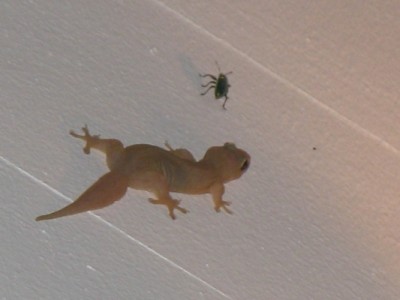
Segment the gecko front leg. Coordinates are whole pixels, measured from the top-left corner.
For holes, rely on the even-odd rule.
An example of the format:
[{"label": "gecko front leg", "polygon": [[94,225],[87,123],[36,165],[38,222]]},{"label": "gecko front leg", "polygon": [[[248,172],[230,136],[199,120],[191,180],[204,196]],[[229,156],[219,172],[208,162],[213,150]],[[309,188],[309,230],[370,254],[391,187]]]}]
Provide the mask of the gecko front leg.
[{"label": "gecko front leg", "polygon": [[222,197],[225,191],[224,185],[220,183],[215,183],[210,189],[210,193],[211,193],[214,204],[214,208],[216,212],[220,212],[221,207],[226,213],[230,214],[234,214],[231,210],[227,208],[231,203],[232,202],[224,201]]},{"label": "gecko front leg", "polygon": [[179,157],[190,161],[196,162],[195,158],[189,150],[183,148],[173,149],[168,142],[167,140],[164,145],[170,152]]}]

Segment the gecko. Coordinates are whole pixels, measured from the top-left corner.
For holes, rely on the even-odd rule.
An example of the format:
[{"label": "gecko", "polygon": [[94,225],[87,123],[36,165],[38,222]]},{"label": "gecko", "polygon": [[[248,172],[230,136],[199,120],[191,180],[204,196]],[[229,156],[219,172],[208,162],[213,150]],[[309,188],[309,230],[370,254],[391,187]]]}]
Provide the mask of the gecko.
[{"label": "gecko", "polygon": [[102,176],[73,202],[57,211],[36,217],[36,221],[53,219],[98,209],[108,206],[119,200],[126,194],[128,187],[139,190],[144,190],[154,194],[155,198],[148,199],[151,204],[165,205],[171,218],[176,219],[174,209],[186,214],[188,210],[180,206],[180,200],[173,199],[169,193],[173,192],[187,194],[211,194],[215,211],[219,212],[222,208],[226,213],[233,214],[228,207],[231,203],[222,199],[225,190],[224,184],[242,176],[250,166],[250,155],[243,150],[238,148],[232,143],[226,143],[222,146],[215,146],[208,149],[201,160],[196,161],[191,152],[184,148],[174,149],[166,142],[166,149],[147,144],[137,144],[125,147],[122,142],[116,139],[104,139],[97,135],[91,135],[86,124],[82,129],[83,135],[78,134],[71,130],[69,135],[82,140],[86,143],[83,149],[85,154],[90,154],[90,149],[95,149],[106,154],[106,163],[110,171]]}]

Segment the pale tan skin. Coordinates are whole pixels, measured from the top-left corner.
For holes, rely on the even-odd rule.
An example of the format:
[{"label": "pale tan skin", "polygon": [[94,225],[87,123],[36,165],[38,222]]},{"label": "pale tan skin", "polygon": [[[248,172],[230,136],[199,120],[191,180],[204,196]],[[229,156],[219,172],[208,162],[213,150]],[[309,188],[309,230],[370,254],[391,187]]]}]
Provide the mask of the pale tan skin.
[{"label": "pale tan skin", "polygon": [[250,162],[250,156],[244,151],[237,148],[233,143],[226,143],[222,146],[209,148],[204,156],[200,161],[196,161],[191,153],[185,149],[174,149],[166,142],[167,150],[152,145],[140,144],[124,147],[120,141],[115,139],[102,139],[98,136],[90,134],[86,126],[82,129],[85,135],[80,135],[70,130],[71,135],[86,142],[84,153],[89,154],[92,148],[105,153],[107,164],[110,171],[101,177],[78,198],[74,202],[55,212],[37,217],[35,221],[47,220],[72,215],[105,207],[110,205],[124,196],[128,187],[153,193],[157,199],[149,199],[150,203],[166,205],[170,218],[175,219],[174,209],[187,214],[186,209],[179,206],[180,201],[172,198],[170,192],[189,194],[211,194],[215,209],[218,213],[221,208],[228,213],[233,213],[227,207],[230,203],[222,199],[224,192],[224,184],[239,177],[248,169]]}]

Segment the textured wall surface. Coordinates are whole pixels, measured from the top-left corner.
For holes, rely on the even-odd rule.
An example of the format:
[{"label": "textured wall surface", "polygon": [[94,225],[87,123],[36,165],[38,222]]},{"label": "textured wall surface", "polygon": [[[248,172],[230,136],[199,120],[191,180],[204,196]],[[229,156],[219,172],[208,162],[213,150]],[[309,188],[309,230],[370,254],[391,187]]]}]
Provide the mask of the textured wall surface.
[{"label": "textured wall surface", "polygon": [[[0,299],[331,299],[400,299],[400,137],[399,40],[400,20],[397,1],[255,1],[186,1],[180,0],[120,1],[5,1],[0,4],[0,183],[1,187],[0,234]],[[189,148],[198,159],[211,146],[233,141],[252,155],[250,170],[240,179],[226,185],[226,199],[232,202],[233,215],[215,213],[209,196],[175,195],[190,212],[171,221],[164,207],[149,205],[147,192],[130,190],[122,200],[103,210],[40,223],[34,221],[36,216],[58,209],[74,199],[107,170],[102,154],[95,152],[88,156],[82,154],[82,143],[68,135],[70,129],[79,130],[86,122],[93,133],[120,139],[127,145],[138,143],[162,145],[167,139],[172,146]],[[216,60],[224,72],[234,71],[229,77],[231,87],[226,112],[210,93],[202,97],[200,73],[217,73]]]}]

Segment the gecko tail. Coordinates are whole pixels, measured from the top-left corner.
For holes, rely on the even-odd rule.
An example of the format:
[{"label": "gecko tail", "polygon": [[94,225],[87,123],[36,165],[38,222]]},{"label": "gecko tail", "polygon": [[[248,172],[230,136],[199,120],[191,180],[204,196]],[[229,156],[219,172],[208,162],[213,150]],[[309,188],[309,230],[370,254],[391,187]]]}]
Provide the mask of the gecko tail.
[{"label": "gecko tail", "polygon": [[124,196],[128,187],[128,177],[112,171],[102,176],[77,199],[75,201],[61,209],[49,214],[38,216],[35,221],[48,220],[81,213],[102,208],[110,205]]}]

